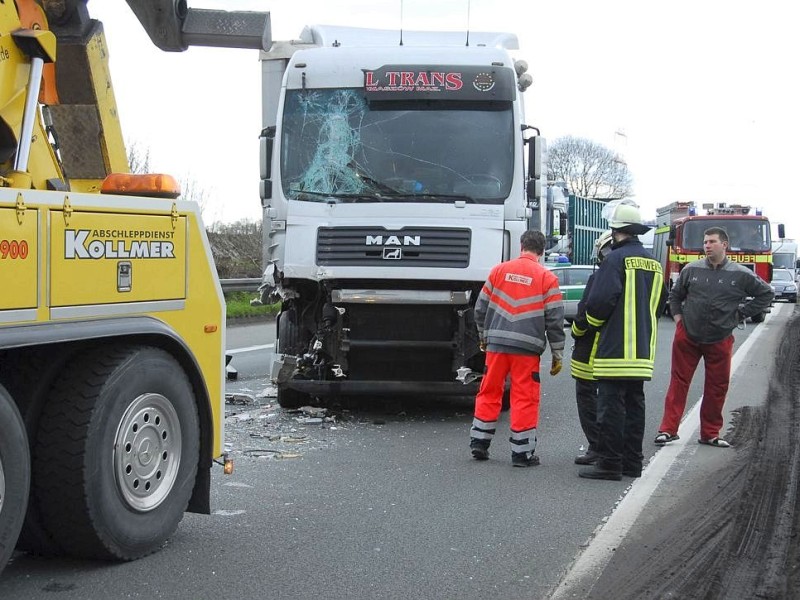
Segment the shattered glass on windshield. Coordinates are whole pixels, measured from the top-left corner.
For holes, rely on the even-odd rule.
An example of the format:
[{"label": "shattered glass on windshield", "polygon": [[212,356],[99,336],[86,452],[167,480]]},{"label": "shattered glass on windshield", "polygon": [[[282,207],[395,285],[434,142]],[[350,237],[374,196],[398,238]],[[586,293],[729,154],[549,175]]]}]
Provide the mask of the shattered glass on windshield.
[{"label": "shattered glass on windshield", "polygon": [[366,106],[351,91],[341,90],[324,99],[325,105],[317,106],[321,101],[319,93],[315,92],[299,96],[300,105],[307,124],[318,129],[318,138],[314,153],[305,171],[301,173],[300,179],[292,186],[300,190],[313,190],[320,193],[360,193],[366,190],[367,186],[353,167],[354,153],[360,142],[360,128],[350,126],[351,121],[361,123]]},{"label": "shattered glass on windshield", "polygon": [[281,141],[281,166],[284,192],[288,198],[307,201],[394,202],[451,202],[455,200],[501,204],[509,194],[514,174],[514,142],[511,104],[503,102],[476,102],[422,101],[367,103],[361,90],[352,89],[290,90],[286,95]]}]

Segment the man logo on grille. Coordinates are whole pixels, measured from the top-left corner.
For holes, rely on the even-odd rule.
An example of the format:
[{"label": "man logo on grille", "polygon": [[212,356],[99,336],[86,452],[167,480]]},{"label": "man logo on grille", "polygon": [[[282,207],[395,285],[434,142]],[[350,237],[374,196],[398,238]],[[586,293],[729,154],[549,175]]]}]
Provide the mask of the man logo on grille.
[{"label": "man logo on grille", "polygon": [[398,260],[402,258],[402,248],[383,248],[383,260]]}]

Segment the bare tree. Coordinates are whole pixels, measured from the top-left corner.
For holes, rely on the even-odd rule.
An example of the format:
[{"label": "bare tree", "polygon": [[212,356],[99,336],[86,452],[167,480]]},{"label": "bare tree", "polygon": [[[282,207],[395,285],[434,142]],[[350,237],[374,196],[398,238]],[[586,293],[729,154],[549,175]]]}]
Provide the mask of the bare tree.
[{"label": "bare tree", "polygon": [[199,186],[196,180],[192,178],[187,174],[180,180],[181,194],[181,199],[196,202],[200,209],[201,215],[205,217],[205,213],[208,206],[208,200],[206,190]]},{"label": "bare tree", "polygon": [[[205,215],[205,211],[208,205],[208,200],[206,192],[188,173],[178,180],[181,191],[181,199],[196,202],[200,208],[201,215]],[[128,150],[128,160],[131,173],[138,174],[144,174],[152,172],[150,161],[150,148],[144,148],[137,142],[129,143]]]},{"label": "bare tree", "polygon": [[233,223],[225,223],[215,222],[207,232],[217,268],[218,273],[221,278],[252,277],[260,277],[262,273],[261,263],[262,251],[262,225],[260,221],[251,221],[246,218]]},{"label": "bare tree", "polygon": [[556,139],[547,149],[547,167],[548,181],[565,181],[571,192],[579,196],[608,200],[627,197],[632,194],[632,184],[633,180],[627,165],[621,157],[602,145],[589,139],[567,136]]},{"label": "bare tree", "polygon": [[127,155],[131,174],[144,174],[150,172],[150,152],[149,148],[144,148],[136,142],[134,142],[128,145],[128,150]]}]

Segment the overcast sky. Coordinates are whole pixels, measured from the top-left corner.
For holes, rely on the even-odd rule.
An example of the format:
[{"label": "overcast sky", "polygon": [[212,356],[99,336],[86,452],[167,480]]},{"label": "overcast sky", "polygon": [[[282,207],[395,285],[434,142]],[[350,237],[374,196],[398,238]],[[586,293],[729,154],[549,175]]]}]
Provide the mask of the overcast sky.
[{"label": "overcast sky", "polygon": [[[737,0],[672,0],[668,2],[620,0],[402,0],[402,25],[406,29],[486,30],[516,32],[521,44],[516,58],[527,59],[534,82],[526,93],[526,120],[551,140],[566,135],[590,138],[624,155],[634,178],[635,196],[647,217],[655,217],[655,208],[676,200],[740,202],[760,207],[774,222],[785,222],[788,237],[800,238],[800,195],[794,177],[800,157],[800,92],[796,81],[800,48],[800,1],[766,0],[756,3]],[[88,4],[90,14],[104,22],[117,101],[126,141],[150,149],[152,168],[195,181],[208,197],[204,217],[207,222],[260,218],[258,152],[258,136],[261,128],[260,71],[257,51],[193,48],[183,53],[164,53],[153,46],[124,0],[92,0]],[[270,11],[273,40],[295,39],[305,24],[329,24],[400,29],[401,0],[227,0],[188,0],[189,7]]]}]

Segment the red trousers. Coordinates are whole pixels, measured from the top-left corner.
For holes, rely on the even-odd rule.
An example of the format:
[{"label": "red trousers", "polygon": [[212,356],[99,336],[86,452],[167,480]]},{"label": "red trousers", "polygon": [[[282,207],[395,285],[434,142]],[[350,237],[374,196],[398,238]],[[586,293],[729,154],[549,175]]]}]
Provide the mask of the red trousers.
[{"label": "red trousers", "polygon": [[718,342],[707,344],[695,343],[687,335],[682,322],[677,324],[672,347],[672,362],[670,383],[665,399],[664,413],[659,431],[677,436],[679,424],[685,409],[689,387],[701,357],[704,361],[705,371],[704,387],[700,413],[701,430],[700,435],[701,439],[717,438],[724,422],[722,412],[729,385],[732,350],[734,341],[733,334]]},{"label": "red trousers", "polygon": [[485,360],[486,364],[486,371],[476,398],[475,409],[475,418],[488,423],[497,421],[500,414],[506,377],[510,373],[511,382],[510,397],[510,427],[512,431],[521,432],[534,429],[538,426],[540,395],[539,371],[540,357],[514,354],[487,352]]}]

